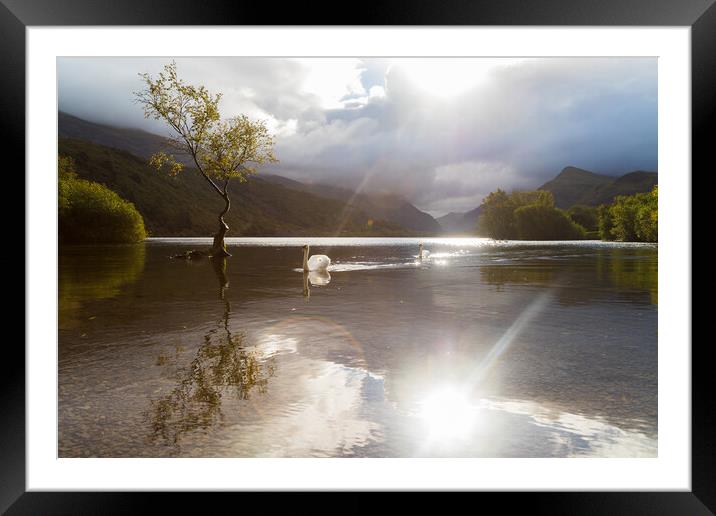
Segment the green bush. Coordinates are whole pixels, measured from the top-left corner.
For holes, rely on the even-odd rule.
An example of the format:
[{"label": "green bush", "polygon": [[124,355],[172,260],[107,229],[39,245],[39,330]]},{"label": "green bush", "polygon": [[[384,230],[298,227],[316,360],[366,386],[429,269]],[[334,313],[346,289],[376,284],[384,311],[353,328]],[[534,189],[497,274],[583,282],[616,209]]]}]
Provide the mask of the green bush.
[{"label": "green bush", "polygon": [[538,204],[523,206],[515,210],[514,214],[518,237],[522,240],[579,240],[585,238],[585,231],[583,227],[571,220],[564,211],[554,207]]},{"label": "green bush", "polygon": [[574,205],[567,210],[567,213],[571,220],[583,227],[589,232],[598,231],[599,216],[598,215],[598,209],[594,207],[583,205]]},{"label": "green bush", "polygon": [[132,204],[101,184],[77,178],[71,161],[61,156],[58,165],[59,178],[58,191],[58,229],[60,243],[130,243],[145,240],[146,234],[143,218]]},{"label": "green bush", "polygon": [[481,206],[481,216],[478,222],[478,232],[495,239],[548,240],[561,240],[584,239],[585,231],[583,227],[571,220],[565,212],[555,207],[553,195],[549,192],[541,190],[531,191],[515,191],[509,194],[499,189],[487,195]]},{"label": "green bush", "polygon": [[481,210],[481,214],[478,220],[478,233],[487,235],[492,238],[501,240],[506,239],[512,239],[516,238],[516,231],[514,217],[515,204],[511,196],[499,189],[489,194],[482,203]]},{"label": "green bush", "polygon": [[598,209],[599,225],[599,235],[602,240],[613,240],[615,239],[612,232],[614,225],[610,208],[610,206],[605,205],[601,205]]},{"label": "green bush", "polygon": [[614,203],[608,206],[602,205],[599,209],[599,228],[601,239],[608,240],[646,242],[658,242],[658,186],[654,186],[653,191],[646,193],[638,193],[633,195],[616,197]]},{"label": "green bush", "polygon": [[641,241],[654,242],[658,242],[658,184],[648,193],[640,194],[641,203],[637,210],[637,217],[636,230],[637,236]]}]

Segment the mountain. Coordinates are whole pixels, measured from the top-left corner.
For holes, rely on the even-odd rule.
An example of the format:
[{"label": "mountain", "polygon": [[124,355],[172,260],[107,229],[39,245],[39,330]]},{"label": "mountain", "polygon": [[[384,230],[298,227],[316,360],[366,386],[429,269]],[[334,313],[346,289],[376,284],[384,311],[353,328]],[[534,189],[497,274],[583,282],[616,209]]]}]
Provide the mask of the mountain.
[{"label": "mountain", "polygon": [[347,189],[323,184],[306,184],[279,176],[271,175],[264,175],[265,180],[294,189],[311,193],[322,197],[341,201],[345,205],[346,213],[365,212],[376,218],[392,222],[413,231],[427,233],[438,233],[442,230],[440,224],[430,215],[420,210],[404,199],[396,195],[376,193],[357,193]]},{"label": "mountain", "polygon": [[440,225],[444,232],[453,232],[462,230],[463,218],[465,214],[456,212],[451,212],[447,214],[436,219]]},{"label": "mountain", "polygon": [[445,234],[460,235],[476,235],[477,220],[479,217],[481,211],[480,206],[474,209],[464,213],[452,212],[445,215],[437,219]]},{"label": "mountain", "polygon": [[[62,138],[58,140],[59,154],[71,156],[75,160],[76,170],[80,177],[104,184],[124,198],[132,202],[144,217],[146,226],[151,236],[211,236],[216,230],[218,214],[224,203],[210,188],[196,170],[187,168],[174,179],[148,166],[146,160],[125,151],[86,141]],[[411,236],[416,234],[396,224],[374,218],[361,211],[344,212],[344,203],[289,188],[264,180],[257,176],[240,185],[229,186],[232,197],[231,209],[225,218],[230,228],[229,236],[331,236],[335,235],[384,236]]]},{"label": "mountain", "polygon": [[539,189],[549,191],[553,194],[556,206],[565,209],[577,204],[585,204],[584,199],[592,196],[596,190],[613,182],[615,178],[610,176],[595,173],[575,167],[568,166],[561,171],[555,178],[539,187]]},{"label": "mountain", "polygon": [[161,136],[143,130],[117,127],[91,122],[60,111],[58,115],[58,137],[82,140],[103,145],[109,147],[125,150],[139,157],[148,158],[157,151],[167,148],[167,139]]},{"label": "mountain", "polygon": [[550,191],[554,196],[556,206],[565,209],[577,204],[596,206],[602,204],[610,204],[616,195],[631,195],[635,193],[650,191],[653,186],[658,183],[658,174],[654,172],[637,171],[629,173],[617,178],[596,173],[570,166],[563,169],[561,173],[551,180],[539,187],[539,189]]},{"label": "mountain", "polygon": [[607,204],[611,204],[616,196],[631,195],[638,193],[651,191],[654,186],[658,184],[658,175],[656,172],[636,171],[621,176],[611,183],[598,189],[591,197],[585,200],[584,204],[594,205]]},{"label": "mountain", "polygon": [[[395,195],[371,193],[356,193],[350,190],[323,184],[306,184],[276,175],[259,174],[268,183],[294,191],[309,193],[320,198],[340,201],[341,209],[338,219],[361,219],[365,216],[374,221],[382,221],[394,228],[401,227],[411,233],[434,234],[441,232],[440,224],[431,216],[420,210],[404,199]],[[60,111],[58,117],[58,137],[85,141],[126,151],[145,160],[155,152],[166,148],[166,139],[158,135],[141,130],[121,128],[90,122]]]}]

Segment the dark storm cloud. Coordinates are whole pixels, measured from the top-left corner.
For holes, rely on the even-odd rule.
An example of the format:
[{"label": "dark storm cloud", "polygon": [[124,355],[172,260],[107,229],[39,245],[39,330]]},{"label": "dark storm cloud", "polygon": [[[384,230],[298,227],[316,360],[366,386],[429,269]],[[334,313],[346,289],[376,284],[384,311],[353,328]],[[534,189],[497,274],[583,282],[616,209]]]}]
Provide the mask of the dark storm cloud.
[{"label": "dark storm cloud", "polygon": [[[403,194],[419,206],[436,214],[473,209],[490,190],[536,187],[569,165],[614,175],[638,169],[657,170],[657,64],[654,58],[561,58],[512,61],[463,59],[440,64],[438,60],[336,59],[198,58],[177,60],[180,73],[190,82],[204,83],[210,90],[223,92],[222,111],[226,117],[242,113],[266,120],[277,136],[277,154],[281,161],[272,172],[307,181],[319,181],[372,190],[386,190]],[[158,73],[166,59],[116,58],[70,58],[58,62],[60,109],[90,120],[163,132],[161,124],[144,119],[140,108],[132,102],[132,93],[141,87],[137,72]]]}]

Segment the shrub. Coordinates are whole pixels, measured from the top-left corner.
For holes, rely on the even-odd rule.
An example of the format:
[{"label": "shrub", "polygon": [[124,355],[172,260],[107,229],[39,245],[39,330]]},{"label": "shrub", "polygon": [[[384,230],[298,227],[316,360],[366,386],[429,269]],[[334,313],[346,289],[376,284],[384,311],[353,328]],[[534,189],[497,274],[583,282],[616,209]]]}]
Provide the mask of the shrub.
[{"label": "shrub", "polygon": [[515,191],[510,194],[498,189],[487,196],[481,206],[482,215],[478,221],[478,232],[496,239],[559,240],[584,239],[585,231],[583,227],[571,220],[565,212],[555,207],[553,195],[549,192],[541,190],[531,191]]},{"label": "shrub", "polygon": [[123,199],[114,192],[101,184],[77,178],[71,161],[61,156],[58,165],[59,178],[58,191],[58,229],[60,242],[67,243],[130,243],[144,240],[146,236],[143,218],[133,204]]},{"label": "shrub", "polygon": [[605,205],[601,205],[598,209],[599,223],[599,235],[602,240],[614,240],[614,237],[612,231],[614,227],[614,222],[611,213],[610,206]]},{"label": "shrub", "polygon": [[640,204],[637,210],[636,233],[639,240],[649,242],[658,242],[658,186],[654,186],[651,192],[644,194],[640,194]]},{"label": "shrub", "polygon": [[601,237],[606,240],[658,242],[658,186],[654,186],[651,192],[617,197],[611,206],[601,206],[599,210],[599,225]]},{"label": "shrub", "polygon": [[577,240],[585,238],[585,231],[583,227],[571,220],[565,212],[557,208],[540,204],[533,204],[518,208],[514,213],[518,238],[524,240]]},{"label": "shrub", "polygon": [[516,238],[516,231],[513,212],[515,208],[514,203],[510,195],[499,189],[489,194],[482,203],[481,215],[478,220],[478,232],[496,239],[512,239]]},{"label": "shrub", "polygon": [[589,232],[598,231],[599,216],[598,215],[598,209],[592,206],[580,205],[574,205],[567,210],[570,219],[584,228]]}]

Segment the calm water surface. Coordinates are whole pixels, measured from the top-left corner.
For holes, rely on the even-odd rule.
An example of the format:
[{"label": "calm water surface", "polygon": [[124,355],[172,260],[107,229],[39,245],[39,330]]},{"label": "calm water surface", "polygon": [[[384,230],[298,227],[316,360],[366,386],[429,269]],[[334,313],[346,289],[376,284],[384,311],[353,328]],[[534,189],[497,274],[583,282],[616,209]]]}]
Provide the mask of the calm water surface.
[{"label": "calm water surface", "polygon": [[300,273],[303,239],[228,239],[231,259],[171,260],[167,256],[211,244],[209,239],[151,239],[140,246],[62,247],[59,259],[59,456],[64,457],[264,456],[475,457],[657,456],[657,247],[648,245],[589,242],[565,243],[495,242],[483,239],[423,239],[431,259],[417,263],[417,239],[311,239],[311,254],[328,254],[334,262],[326,275]]}]

